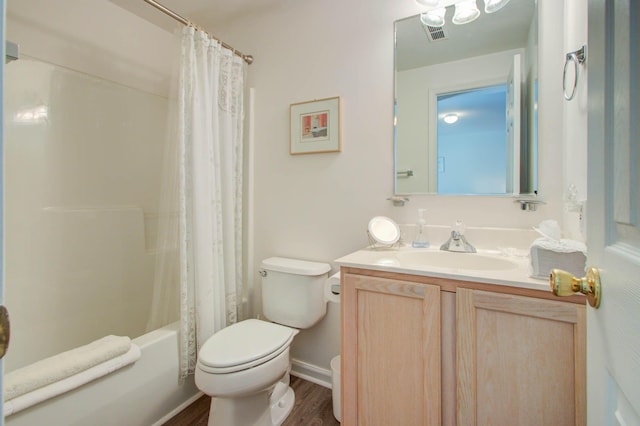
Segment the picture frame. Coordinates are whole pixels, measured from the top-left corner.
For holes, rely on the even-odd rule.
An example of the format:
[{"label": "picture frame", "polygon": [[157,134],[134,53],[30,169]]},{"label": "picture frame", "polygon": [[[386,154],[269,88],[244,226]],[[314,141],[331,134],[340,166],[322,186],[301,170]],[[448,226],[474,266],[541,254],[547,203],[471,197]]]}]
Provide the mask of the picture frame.
[{"label": "picture frame", "polygon": [[341,107],[340,96],[310,101],[290,104],[290,155],[296,155],[337,152],[341,152],[341,134],[340,111]]}]

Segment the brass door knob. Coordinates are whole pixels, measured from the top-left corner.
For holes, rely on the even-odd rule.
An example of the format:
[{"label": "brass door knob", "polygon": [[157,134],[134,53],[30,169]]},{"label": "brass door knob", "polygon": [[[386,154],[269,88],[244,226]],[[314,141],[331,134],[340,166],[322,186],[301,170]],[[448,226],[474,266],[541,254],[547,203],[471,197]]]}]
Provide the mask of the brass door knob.
[{"label": "brass door knob", "polygon": [[601,299],[601,286],[599,273],[597,268],[588,268],[586,277],[578,278],[568,272],[558,269],[553,269],[550,274],[550,283],[551,291],[557,296],[569,296],[578,292],[585,294],[590,305],[595,308],[599,307]]}]

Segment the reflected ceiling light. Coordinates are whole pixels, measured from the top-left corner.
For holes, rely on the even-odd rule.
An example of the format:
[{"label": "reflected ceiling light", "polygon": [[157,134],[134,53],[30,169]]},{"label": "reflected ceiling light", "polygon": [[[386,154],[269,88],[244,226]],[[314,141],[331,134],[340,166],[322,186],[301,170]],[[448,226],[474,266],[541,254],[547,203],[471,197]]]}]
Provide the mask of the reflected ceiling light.
[{"label": "reflected ceiling light", "polygon": [[440,0],[415,0],[418,5],[419,3],[419,5],[431,8],[436,8],[439,6],[440,2]]},{"label": "reflected ceiling light", "polygon": [[450,113],[452,114],[447,114],[443,117],[443,121],[448,124],[452,124],[458,121],[458,115],[454,113]]},{"label": "reflected ceiling light", "polygon": [[442,27],[445,23],[445,18],[446,8],[441,8],[435,9],[421,14],[420,17],[421,22],[425,25],[428,25],[434,27]]},{"label": "reflected ceiling light", "polygon": [[[477,0],[415,0],[416,4],[427,9],[420,14],[420,21],[425,25],[433,27],[443,27],[445,23],[445,16],[447,7],[454,7],[455,11],[452,21],[455,24],[460,25],[469,23],[477,19],[480,15],[480,11],[477,6]],[[485,13],[493,13],[504,7],[511,0],[483,0]]]},{"label": "reflected ceiling light", "polygon": [[48,108],[45,104],[33,107],[27,108],[17,111],[13,118],[14,123],[26,124],[30,124],[46,122],[48,115]]},{"label": "reflected ceiling light", "polygon": [[469,23],[473,21],[479,17],[480,13],[479,9],[477,7],[476,0],[466,0],[455,4],[455,13],[452,22],[459,25]]},{"label": "reflected ceiling light", "polygon": [[486,13],[492,13],[497,11],[504,7],[511,0],[484,0],[485,2],[485,7],[484,9]]}]

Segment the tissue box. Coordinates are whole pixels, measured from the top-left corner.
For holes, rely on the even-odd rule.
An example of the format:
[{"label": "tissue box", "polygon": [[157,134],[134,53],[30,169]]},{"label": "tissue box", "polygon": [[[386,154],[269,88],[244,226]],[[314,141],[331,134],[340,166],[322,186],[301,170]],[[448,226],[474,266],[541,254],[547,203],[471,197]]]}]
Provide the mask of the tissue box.
[{"label": "tissue box", "polygon": [[548,281],[551,269],[561,269],[571,273],[579,278],[585,276],[586,262],[586,258],[583,252],[578,251],[574,252],[558,252],[534,246],[531,249],[532,278],[546,279]]}]

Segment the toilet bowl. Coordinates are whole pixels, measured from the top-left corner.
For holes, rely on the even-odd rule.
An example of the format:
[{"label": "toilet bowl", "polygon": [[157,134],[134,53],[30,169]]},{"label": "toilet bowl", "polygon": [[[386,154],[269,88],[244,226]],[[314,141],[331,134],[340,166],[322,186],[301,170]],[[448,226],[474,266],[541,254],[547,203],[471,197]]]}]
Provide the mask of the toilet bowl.
[{"label": "toilet bowl", "polygon": [[[294,399],[292,393],[288,399],[283,399],[286,395],[282,392],[272,400],[276,385],[283,380],[288,380],[289,361],[289,348],[294,336],[299,332],[289,327],[254,319],[250,319],[232,325],[215,334],[205,342],[199,353],[195,375],[196,386],[202,391],[213,398],[209,424],[222,425],[269,425],[282,423],[277,417],[285,419],[293,406]],[[271,405],[275,405],[280,410],[274,410],[275,419],[272,418]]]},{"label": "toilet bowl", "polygon": [[255,319],[244,320],[218,331],[205,342],[199,351],[195,374],[196,387],[212,398],[208,424],[218,426],[279,426],[291,412],[295,401],[294,393],[289,384],[290,359],[289,348],[299,328],[309,328],[325,316],[327,299],[324,290],[330,268],[329,264],[282,258],[271,258],[263,261],[261,267],[264,316],[272,322]]}]

